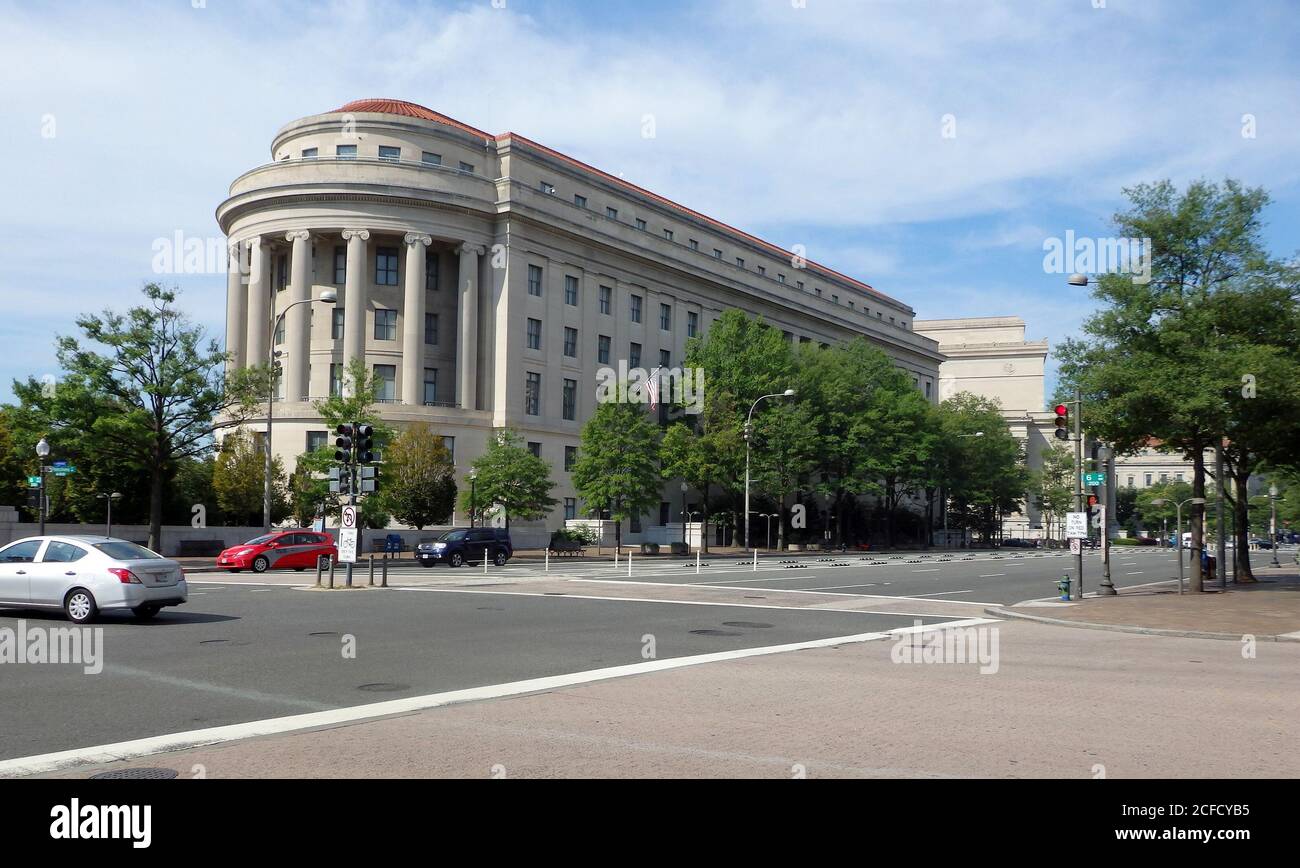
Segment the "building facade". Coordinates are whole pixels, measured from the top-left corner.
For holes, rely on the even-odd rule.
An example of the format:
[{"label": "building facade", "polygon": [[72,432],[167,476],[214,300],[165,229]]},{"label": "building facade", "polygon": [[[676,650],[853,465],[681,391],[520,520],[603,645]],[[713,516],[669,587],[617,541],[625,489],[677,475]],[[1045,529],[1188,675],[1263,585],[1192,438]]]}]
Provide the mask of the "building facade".
[{"label": "building facade", "polygon": [[[935,339],[944,358],[939,371],[939,395],[941,400],[965,392],[999,401],[1008,429],[1020,442],[1027,466],[1034,471],[1041,470],[1044,450],[1054,445],[1055,415],[1046,408],[1045,366],[1049,348],[1047,341],[1025,341],[1025,323],[1019,316],[917,320],[914,325],[917,332]],[[1027,493],[1023,510],[1004,519],[1002,532],[1009,537],[1036,539],[1045,536],[1041,513],[1032,494]]]},{"label": "building facade", "polygon": [[[344,367],[358,358],[384,382],[381,415],[392,426],[426,422],[450,441],[460,484],[495,428],[512,427],[553,467],[559,504],[546,526],[585,514],[569,479],[583,424],[595,410],[597,373],[601,368],[681,366],[688,338],[701,334],[729,307],[761,317],[795,342],[835,343],[861,334],[883,350],[936,401],[941,357],[936,341],[914,329],[914,309],[858,281],[515,134],[492,135],[415,104],[392,100],[364,100],[289,123],[272,139],[271,161],[236,178],[216,217],[229,242],[227,345],[235,366],[265,364],[273,348],[280,352],[281,374],[272,448],[292,468],[296,456],[329,440],[312,403],[341,388]],[[628,530],[665,526],[680,513],[682,495],[670,483],[659,515],[645,516]],[[299,303],[277,318],[291,303],[319,298],[327,288],[337,292],[337,303]]]}]

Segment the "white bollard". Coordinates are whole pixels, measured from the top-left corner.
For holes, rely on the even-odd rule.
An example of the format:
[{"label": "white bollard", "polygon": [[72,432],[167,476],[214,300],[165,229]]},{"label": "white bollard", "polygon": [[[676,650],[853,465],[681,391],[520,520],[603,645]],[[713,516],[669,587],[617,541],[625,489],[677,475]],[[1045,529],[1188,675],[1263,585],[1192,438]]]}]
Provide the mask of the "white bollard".
[{"label": "white bollard", "polygon": [[758,561],[757,552],[756,548],[753,553],[753,564],[752,571],[757,571],[757,559]]},{"label": "white bollard", "polygon": [[696,558],[695,573],[698,575],[700,572],[700,551],[697,547]]},{"label": "white bollard", "polygon": [[545,553],[545,571],[549,573],[549,546]]},{"label": "white bollard", "polygon": [[619,547],[616,545],[614,549],[614,568],[617,569],[619,560]]},{"label": "white bollard", "polygon": [[630,550],[627,559],[627,574],[628,578],[631,578],[632,572],[632,554]]},{"label": "white bollard", "polygon": [[485,575],[488,574],[488,559],[489,550],[485,546],[484,553],[484,557],[483,562]]}]

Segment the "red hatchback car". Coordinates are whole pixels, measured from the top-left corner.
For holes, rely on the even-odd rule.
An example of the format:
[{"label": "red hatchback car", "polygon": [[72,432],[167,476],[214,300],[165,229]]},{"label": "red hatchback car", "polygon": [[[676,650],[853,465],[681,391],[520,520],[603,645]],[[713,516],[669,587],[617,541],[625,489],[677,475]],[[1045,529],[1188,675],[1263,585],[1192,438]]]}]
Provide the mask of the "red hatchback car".
[{"label": "red hatchback car", "polygon": [[272,568],[302,570],[315,567],[320,556],[328,555],[332,560],[337,560],[337,550],[330,534],[305,530],[294,530],[273,533],[257,537],[243,544],[226,549],[217,558],[216,567],[236,573],[246,569],[261,573]]}]

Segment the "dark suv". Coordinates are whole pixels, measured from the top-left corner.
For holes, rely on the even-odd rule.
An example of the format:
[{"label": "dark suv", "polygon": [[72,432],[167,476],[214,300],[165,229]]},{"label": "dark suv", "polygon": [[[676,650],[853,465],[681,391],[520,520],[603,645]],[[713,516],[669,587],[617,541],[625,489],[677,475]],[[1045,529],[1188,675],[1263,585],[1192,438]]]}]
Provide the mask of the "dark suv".
[{"label": "dark suv", "polygon": [[482,563],[485,555],[497,566],[504,566],[513,554],[513,547],[508,531],[502,528],[471,528],[450,530],[431,543],[420,543],[416,550],[416,558],[423,567],[430,568],[440,562],[456,567],[469,563]]}]

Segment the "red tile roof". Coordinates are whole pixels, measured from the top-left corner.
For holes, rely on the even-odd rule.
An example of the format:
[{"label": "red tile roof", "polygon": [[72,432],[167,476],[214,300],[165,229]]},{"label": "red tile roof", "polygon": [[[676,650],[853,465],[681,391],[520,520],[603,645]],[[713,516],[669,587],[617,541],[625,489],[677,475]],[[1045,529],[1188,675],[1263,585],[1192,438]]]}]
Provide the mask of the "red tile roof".
[{"label": "red tile roof", "polygon": [[[482,138],[487,142],[501,143],[507,140],[520,141],[534,149],[596,175],[613,184],[636,192],[659,203],[746,239],[784,258],[790,259],[795,256],[792,252],[666,198],[604,171],[563,154],[512,131],[495,136],[420,105],[406,101],[380,98],[370,98],[350,102],[331,113],[359,113],[370,112],[412,117],[444,124]],[[882,300],[905,307],[902,303],[876,290],[871,286],[804,257],[807,266],[813,266],[825,275],[845,282]]]}]

